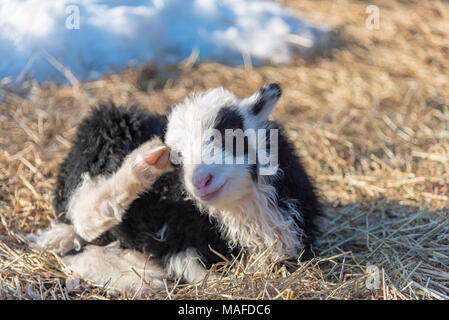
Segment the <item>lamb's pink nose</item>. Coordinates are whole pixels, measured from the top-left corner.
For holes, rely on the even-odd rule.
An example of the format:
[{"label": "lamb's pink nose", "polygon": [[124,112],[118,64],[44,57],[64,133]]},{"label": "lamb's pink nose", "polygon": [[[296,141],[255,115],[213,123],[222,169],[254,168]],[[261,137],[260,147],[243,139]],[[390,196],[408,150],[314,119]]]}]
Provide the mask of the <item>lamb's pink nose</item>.
[{"label": "lamb's pink nose", "polygon": [[213,175],[212,174],[208,174],[204,177],[200,178],[196,181],[194,183],[195,188],[200,191],[206,191],[208,186],[209,186],[213,179]]}]

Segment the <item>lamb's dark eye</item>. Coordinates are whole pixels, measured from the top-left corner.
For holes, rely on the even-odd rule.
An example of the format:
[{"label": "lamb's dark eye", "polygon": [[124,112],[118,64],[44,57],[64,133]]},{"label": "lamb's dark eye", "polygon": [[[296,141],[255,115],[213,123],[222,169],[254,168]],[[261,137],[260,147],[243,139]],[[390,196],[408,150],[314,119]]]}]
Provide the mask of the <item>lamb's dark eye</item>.
[{"label": "lamb's dark eye", "polygon": [[213,142],[214,140],[214,136],[211,135],[207,140],[206,143],[209,144]]},{"label": "lamb's dark eye", "polygon": [[170,160],[173,166],[176,168],[180,167],[182,163],[182,153],[178,151],[179,152],[172,152],[170,158]]}]

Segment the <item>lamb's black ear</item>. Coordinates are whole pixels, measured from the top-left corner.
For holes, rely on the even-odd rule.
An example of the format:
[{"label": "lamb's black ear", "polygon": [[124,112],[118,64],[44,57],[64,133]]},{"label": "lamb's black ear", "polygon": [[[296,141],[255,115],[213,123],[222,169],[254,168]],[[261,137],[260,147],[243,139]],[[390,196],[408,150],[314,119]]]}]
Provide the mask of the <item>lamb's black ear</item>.
[{"label": "lamb's black ear", "polygon": [[272,84],[267,84],[265,85],[252,95],[246,99],[242,100],[242,107],[244,110],[246,116],[250,118],[254,118],[256,126],[257,125],[267,122],[269,116],[274,108],[282,93],[280,86],[274,83]]}]

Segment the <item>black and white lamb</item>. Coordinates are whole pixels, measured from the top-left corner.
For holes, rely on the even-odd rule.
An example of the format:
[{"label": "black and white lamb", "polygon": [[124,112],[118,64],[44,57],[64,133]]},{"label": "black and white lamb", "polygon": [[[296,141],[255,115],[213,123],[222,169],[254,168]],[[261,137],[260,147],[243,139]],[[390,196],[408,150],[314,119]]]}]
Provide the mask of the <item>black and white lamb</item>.
[{"label": "black and white lamb", "polygon": [[50,228],[30,237],[38,248],[48,247],[63,255],[65,263],[81,277],[102,284],[108,283],[111,288],[134,291],[140,286],[141,280],[132,269],[136,271],[153,287],[163,286],[163,279],[181,278],[186,282],[195,282],[203,279],[211,265],[222,260],[216,252],[227,257],[242,251],[252,255],[268,251],[272,261],[283,259],[296,260],[304,249],[304,256],[310,256],[316,229],[316,219],[322,211],[312,184],[280,126],[268,119],[281,94],[278,84],[268,84],[246,99],[240,100],[232,93],[222,88],[212,89],[189,97],[172,109],[168,116],[153,115],[136,108],[98,107],[79,125],[77,135],[69,154],[61,165],[53,202],[58,218]]}]

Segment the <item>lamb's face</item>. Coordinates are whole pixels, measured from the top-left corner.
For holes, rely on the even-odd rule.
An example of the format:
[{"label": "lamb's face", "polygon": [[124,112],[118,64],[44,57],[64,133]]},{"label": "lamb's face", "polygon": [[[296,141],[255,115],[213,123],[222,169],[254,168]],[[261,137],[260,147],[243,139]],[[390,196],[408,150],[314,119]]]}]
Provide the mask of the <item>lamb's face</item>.
[{"label": "lamb's face", "polygon": [[222,88],[216,88],[188,98],[181,104],[174,107],[169,117],[168,126],[165,139],[165,143],[171,148],[171,162],[182,167],[184,183],[188,192],[202,204],[220,207],[236,204],[251,193],[258,174],[258,168],[256,164],[256,157],[258,129],[266,129],[268,124],[268,118],[281,93],[279,86],[275,84],[265,86],[246,99],[240,100],[232,93]]}]

